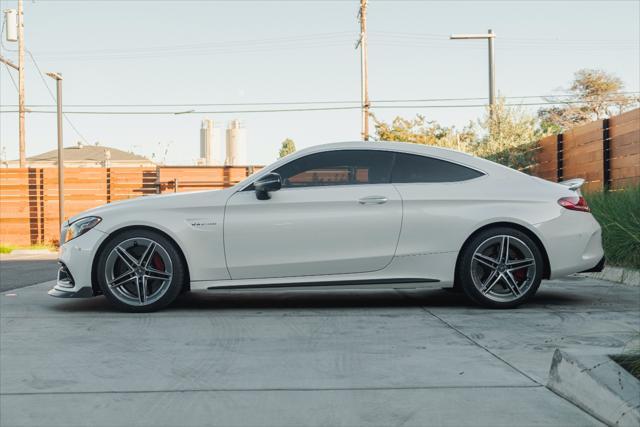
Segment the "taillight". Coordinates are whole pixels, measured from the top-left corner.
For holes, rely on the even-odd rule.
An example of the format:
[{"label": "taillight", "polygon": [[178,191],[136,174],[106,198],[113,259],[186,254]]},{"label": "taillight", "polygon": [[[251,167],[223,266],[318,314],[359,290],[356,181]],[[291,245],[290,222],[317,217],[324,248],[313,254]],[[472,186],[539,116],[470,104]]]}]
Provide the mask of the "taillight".
[{"label": "taillight", "polygon": [[590,209],[584,197],[576,195],[577,196],[564,197],[559,199],[558,202],[560,205],[567,209],[572,210],[584,212],[590,212]]}]

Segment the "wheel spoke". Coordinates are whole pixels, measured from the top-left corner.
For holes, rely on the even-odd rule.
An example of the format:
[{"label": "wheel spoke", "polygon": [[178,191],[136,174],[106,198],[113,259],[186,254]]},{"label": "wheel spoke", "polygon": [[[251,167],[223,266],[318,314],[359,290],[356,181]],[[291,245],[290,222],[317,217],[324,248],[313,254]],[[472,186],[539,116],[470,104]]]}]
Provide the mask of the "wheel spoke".
[{"label": "wheel spoke", "polygon": [[525,258],[527,259],[515,260],[509,261],[507,264],[507,271],[512,271],[528,267],[535,265],[535,260],[531,258]]},{"label": "wheel spoke", "polygon": [[498,261],[504,263],[508,262],[509,254],[509,236],[502,236],[501,242],[500,244],[500,248]]},{"label": "wheel spoke", "polygon": [[136,283],[137,285],[139,302],[142,304],[146,301],[147,293],[147,282],[145,277],[140,278],[136,277]]},{"label": "wheel spoke", "polygon": [[487,279],[484,283],[481,292],[485,294],[489,292],[493,287],[496,283],[498,283],[502,275],[495,270],[493,270],[489,277]]},{"label": "wheel spoke", "polygon": [[119,257],[129,268],[129,269],[133,270],[138,264],[137,260],[124,248],[120,246],[116,246],[115,251]]},{"label": "wheel spoke", "polygon": [[134,274],[133,270],[130,270],[108,282],[109,287],[113,288],[116,287],[121,286],[136,278],[135,274]]},{"label": "wheel spoke", "polygon": [[499,263],[499,261],[493,258],[492,258],[480,253],[475,253],[473,257],[474,260],[492,269],[495,269]]},{"label": "wheel spoke", "polygon": [[157,244],[154,242],[150,242],[149,246],[147,247],[145,251],[142,255],[140,259],[139,264],[141,267],[146,268],[148,265],[155,251]]},{"label": "wheel spoke", "polygon": [[506,272],[503,274],[501,274],[503,281],[515,296],[519,296],[520,294],[520,290],[518,287],[517,283],[510,272]]},{"label": "wheel spoke", "polygon": [[165,272],[149,267],[145,269],[145,277],[146,277],[150,279],[169,280],[172,278],[172,274],[170,273]]}]

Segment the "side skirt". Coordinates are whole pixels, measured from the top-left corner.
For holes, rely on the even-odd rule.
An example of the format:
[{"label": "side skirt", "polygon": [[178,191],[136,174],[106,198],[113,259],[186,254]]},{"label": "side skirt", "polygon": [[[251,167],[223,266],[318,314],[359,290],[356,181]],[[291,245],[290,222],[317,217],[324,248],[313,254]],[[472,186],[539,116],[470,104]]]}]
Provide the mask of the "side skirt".
[{"label": "side skirt", "polygon": [[213,286],[206,288],[210,290],[246,289],[275,288],[297,288],[334,287],[338,287],[382,285],[392,285],[418,283],[436,283],[440,280],[420,278],[398,278],[396,279],[358,279],[350,280],[328,281],[299,282],[295,283],[279,283],[241,284],[232,285]]}]

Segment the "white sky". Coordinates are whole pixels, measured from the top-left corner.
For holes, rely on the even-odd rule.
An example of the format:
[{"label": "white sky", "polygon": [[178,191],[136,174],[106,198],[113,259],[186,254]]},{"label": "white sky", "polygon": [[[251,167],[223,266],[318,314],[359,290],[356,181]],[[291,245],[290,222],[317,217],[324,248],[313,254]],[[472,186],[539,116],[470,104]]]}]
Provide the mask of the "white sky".
[{"label": "white sky", "polygon": [[[312,101],[358,101],[360,95],[359,54],[354,48],[358,33],[357,0],[317,1],[123,1],[87,0],[81,1],[25,0],[25,41],[43,71],[60,71],[64,76],[64,104],[188,104],[174,107],[65,107],[65,111],[210,111],[278,107],[274,106],[196,106],[192,104]],[[488,89],[486,41],[448,41],[449,33],[485,32],[491,27],[496,34],[496,71],[498,91],[507,96],[555,94],[571,80],[573,72],[580,68],[600,68],[622,77],[629,91],[640,91],[640,2],[636,1],[394,1],[370,0],[368,24],[370,34],[369,49],[370,95],[374,106],[387,105],[376,100],[486,97]],[[222,126],[237,117],[248,127],[249,161],[257,165],[275,160],[281,140],[292,137],[299,148],[327,142],[359,139],[360,121],[359,110],[310,112],[158,115],[67,115],[87,141],[149,155],[169,143],[169,164],[190,164],[198,156],[200,119],[211,118]],[[482,108],[391,108],[373,110],[376,115],[389,121],[396,115],[411,116],[419,112],[444,124],[462,126],[482,114]],[[27,156],[56,148],[55,114],[28,114],[27,119]],[[1,113],[0,118],[0,143],[9,159],[18,158],[17,113]],[[27,56],[26,91],[28,105],[52,104],[51,98],[31,61]],[[18,96],[5,67],[0,68],[0,109],[14,111]],[[73,144],[81,138],[65,123],[65,144]],[[0,9],[15,8],[17,1],[1,0]],[[484,103],[480,100],[440,102],[439,104]],[[16,61],[16,54],[3,48],[2,55]],[[16,44],[4,42],[4,48],[16,49]],[[31,107],[35,110],[48,110],[52,107]]]}]

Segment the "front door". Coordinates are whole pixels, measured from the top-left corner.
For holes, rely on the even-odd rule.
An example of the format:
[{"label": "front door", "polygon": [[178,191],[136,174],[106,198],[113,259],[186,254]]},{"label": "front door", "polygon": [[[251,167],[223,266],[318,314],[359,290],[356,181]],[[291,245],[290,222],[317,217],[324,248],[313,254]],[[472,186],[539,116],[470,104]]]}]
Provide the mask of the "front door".
[{"label": "front door", "polygon": [[281,175],[283,182],[282,190],[271,192],[269,200],[259,200],[251,189],[234,194],[227,203],[224,224],[224,236],[226,260],[232,279],[268,278],[323,275],[366,272],[383,269],[393,258],[397,244],[402,218],[402,203],[399,193],[389,181],[393,153],[375,150],[337,150],[312,154],[291,161],[275,171]]}]

